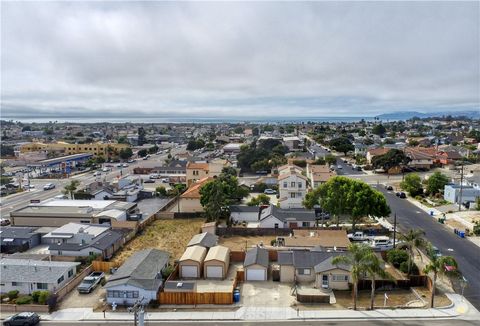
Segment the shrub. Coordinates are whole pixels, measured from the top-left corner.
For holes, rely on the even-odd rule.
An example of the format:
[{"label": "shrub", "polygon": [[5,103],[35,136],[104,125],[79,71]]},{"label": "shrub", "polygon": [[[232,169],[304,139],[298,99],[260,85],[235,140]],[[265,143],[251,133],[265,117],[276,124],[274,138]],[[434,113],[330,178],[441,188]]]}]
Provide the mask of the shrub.
[{"label": "shrub", "polygon": [[20,305],[27,304],[31,304],[33,300],[34,299],[30,296],[23,296],[21,297],[16,300],[16,304]]},{"label": "shrub", "polygon": [[398,268],[403,263],[408,261],[408,257],[409,257],[408,253],[404,250],[398,249],[394,249],[387,252],[387,261],[395,267]]},{"label": "shrub", "polygon": [[273,238],[270,243],[272,245],[270,246],[275,246],[276,242],[275,238],[274,240]]},{"label": "shrub", "polygon": [[480,236],[480,221],[477,221],[474,223],[473,232],[476,236]]},{"label": "shrub", "polygon": [[42,305],[46,304],[50,296],[50,292],[48,291],[41,291],[41,292],[38,299],[38,303]]},{"label": "shrub", "polygon": [[17,290],[11,290],[13,291],[9,291],[7,294],[7,295],[10,300],[16,299],[18,297],[19,291]]},{"label": "shrub", "polygon": [[170,265],[168,266],[162,271],[162,275],[165,279],[169,277],[172,272],[174,271],[174,267]]},{"label": "shrub", "polygon": [[31,296],[32,296],[33,302],[38,302],[39,298],[40,295],[42,291],[34,291]]},{"label": "shrub", "polygon": [[[408,261],[404,261],[406,262],[402,262],[399,267],[400,271],[404,273],[408,273]],[[417,266],[413,263],[412,264],[411,271],[411,275],[417,275],[419,274],[419,270]]]}]

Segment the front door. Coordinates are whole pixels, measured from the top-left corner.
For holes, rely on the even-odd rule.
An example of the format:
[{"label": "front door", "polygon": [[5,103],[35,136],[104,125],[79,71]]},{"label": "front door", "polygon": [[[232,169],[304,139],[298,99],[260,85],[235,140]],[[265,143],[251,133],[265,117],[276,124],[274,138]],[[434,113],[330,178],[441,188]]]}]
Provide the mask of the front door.
[{"label": "front door", "polygon": [[328,276],[329,275],[326,274],[322,275],[322,288],[328,288],[329,286],[329,281]]}]

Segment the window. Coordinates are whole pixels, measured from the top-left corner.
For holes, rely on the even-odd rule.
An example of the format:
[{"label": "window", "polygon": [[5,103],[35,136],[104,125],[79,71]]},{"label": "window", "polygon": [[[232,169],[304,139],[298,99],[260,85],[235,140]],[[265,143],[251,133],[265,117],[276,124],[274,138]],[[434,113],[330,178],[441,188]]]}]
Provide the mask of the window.
[{"label": "window", "polygon": [[57,284],[59,284],[64,281],[64,276],[63,275],[57,280]]},{"label": "window", "polygon": [[299,268],[301,269],[297,269],[297,273],[300,275],[310,275],[311,271],[310,269],[305,269]]},{"label": "window", "polygon": [[297,197],[296,196],[296,193],[290,193],[290,197],[293,198]]},{"label": "window", "polygon": [[332,281],[343,282],[347,282],[348,280],[348,275],[333,274],[332,277]]},{"label": "window", "polygon": [[295,182],[291,182],[291,187],[295,188],[293,187],[295,187]]},{"label": "window", "polygon": [[310,225],[310,223],[308,222],[302,222],[302,227],[309,227]]},{"label": "window", "polygon": [[274,228],[278,228],[279,226],[278,222],[277,224],[276,222],[274,225]]},{"label": "window", "polygon": [[19,284],[19,282],[12,282],[12,286],[18,286]]},{"label": "window", "polygon": [[283,184],[283,188],[287,188],[288,186],[288,182],[284,182]]},{"label": "window", "polygon": [[301,198],[302,197],[302,193],[300,192],[297,193],[297,198]]},{"label": "window", "polygon": [[72,269],[68,271],[68,276],[69,278],[73,276],[73,269]]},{"label": "window", "polygon": [[302,188],[302,183],[300,182],[298,182],[298,187],[299,189]]},{"label": "window", "polygon": [[48,284],[46,283],[37,283],[37,289],[40,290],[48,290]]}]

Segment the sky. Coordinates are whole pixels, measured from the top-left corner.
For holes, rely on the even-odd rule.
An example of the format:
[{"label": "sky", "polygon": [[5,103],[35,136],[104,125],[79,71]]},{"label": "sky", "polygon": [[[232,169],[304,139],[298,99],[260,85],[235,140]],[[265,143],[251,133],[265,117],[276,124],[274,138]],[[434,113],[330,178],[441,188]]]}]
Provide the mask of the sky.
[{"label": "sky", "polygon": [[292,117],[371,116],[384,113],[404,111],[437,112],[469,110],[480,110],[480,2],[216,2],[42,2],[1,1],[1,117],[49,116],[60,117],[76,116],[119,117],[159,116],[206,117]]}]

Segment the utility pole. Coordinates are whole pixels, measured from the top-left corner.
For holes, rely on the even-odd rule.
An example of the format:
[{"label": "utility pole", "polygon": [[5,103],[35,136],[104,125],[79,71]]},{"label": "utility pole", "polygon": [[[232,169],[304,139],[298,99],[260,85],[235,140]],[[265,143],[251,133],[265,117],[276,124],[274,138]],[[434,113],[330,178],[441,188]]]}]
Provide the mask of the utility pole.
[{"label": "utility pole", "polygon": [[459,205],[458,211],[461,211],[462,200],[463,190],[463,185],[464,167],[464,162],[462,158],[461,170],[460,182],[460,186],[459,198],[458,207]]},{"label": "utility pole", "polygon": [[130,312],[134,314],[134,326],[144,326],[144,304],[142,303],[143,299],[143,297],[141,300],[137,300],[133,306],[128,308],[128,312]]},{"label": "utility pole", "polygon": [[393,246],[395,250],[396,248],[396,231],[397,217],[395,212],[394,217],[394,224],[393,239]]}]

